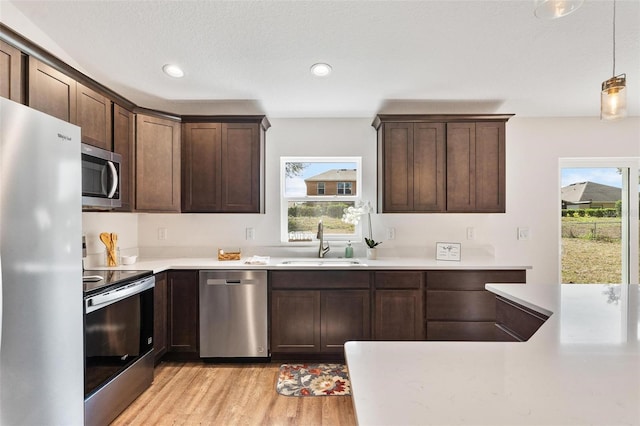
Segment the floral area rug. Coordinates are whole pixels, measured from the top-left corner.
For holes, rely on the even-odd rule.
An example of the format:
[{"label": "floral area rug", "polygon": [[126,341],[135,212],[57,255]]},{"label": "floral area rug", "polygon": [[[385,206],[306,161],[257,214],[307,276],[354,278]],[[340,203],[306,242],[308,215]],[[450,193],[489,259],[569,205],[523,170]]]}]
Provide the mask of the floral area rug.
[{"label": "floral area rug", "polygon": [[279,394],[287,396],[340,396],[351,395],[351,387],[346,365],[342,364],[331,364],[323,363],[321,364],[282,364],[279,371],[279,375],[276,389]]}]

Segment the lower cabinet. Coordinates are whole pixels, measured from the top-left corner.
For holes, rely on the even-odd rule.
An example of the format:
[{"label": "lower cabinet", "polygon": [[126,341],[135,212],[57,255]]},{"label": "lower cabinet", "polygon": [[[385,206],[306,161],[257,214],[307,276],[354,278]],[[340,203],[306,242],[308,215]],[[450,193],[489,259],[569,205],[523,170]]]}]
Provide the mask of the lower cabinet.
[{"label": "lower cabinet", "polygon": [[496,320],[496,308],[495,295],[485,289],[485,283],[526,283],[526,270],[474,270],[454,271],[426,271],[426,340],[486,341],[503,340],[502,332],[495,326]]},{"label": "lower cabinet", "polygon": [[343,354],[343,344],[349,340],[369,340],[371,336],[369,273],[362,271],[273,271],[270,276],[271,296],[271,355],[286,354]]},{"label": "lower cabinet", "polygon": [[373,340],[405,340],[410,341],[425,339],[425,322],[423,305],[424,293],[424,271],[379,271],[374,273],[374,315]]},{"label": "lower cabinet", "polygon": [[163,272],[155,275],[154,300],[154,361],[156,365],[162,357],[167,351],[167,272]]},{"label": "lower cabinet", "polygon": [[546,315],[528,308],[499,296],[495,296],[496,310],[496,327],[500,336],[502,341],[527,341],[542,325],[549,317]]},{"label": "lower cabinet", "polygon": [[197,357],[199,350],[199,329],[198,325],[199,317],[199,305],[198,270],[188,271],[170,271],[167,276],[168,278],[168,335],[168,352],[173,353],[179,353],[189,356]]}]

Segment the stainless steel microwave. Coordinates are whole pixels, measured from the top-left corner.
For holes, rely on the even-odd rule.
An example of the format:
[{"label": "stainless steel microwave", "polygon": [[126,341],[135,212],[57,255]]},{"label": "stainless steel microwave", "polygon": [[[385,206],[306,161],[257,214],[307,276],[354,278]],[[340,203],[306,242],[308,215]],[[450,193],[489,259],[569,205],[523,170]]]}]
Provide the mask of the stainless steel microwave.
[{"label": "stainless steel microwave", "polygon": [[120,190],[120,177],[121,155],[86,144],[81,144],[82,170],[82,200],[83,208],[94,209],[110,209],[121,207]]}]

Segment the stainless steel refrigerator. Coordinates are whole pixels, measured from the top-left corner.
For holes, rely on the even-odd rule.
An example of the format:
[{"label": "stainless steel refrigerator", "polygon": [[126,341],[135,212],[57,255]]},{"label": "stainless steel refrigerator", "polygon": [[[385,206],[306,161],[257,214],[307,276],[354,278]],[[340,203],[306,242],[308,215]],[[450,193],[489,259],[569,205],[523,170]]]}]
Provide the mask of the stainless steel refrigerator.
[{"label": "stainless steel refrigerator", "polygon": [[0,425],[82,425],[84,417],[83,298],[81,252],[81,236],[82,230],[80,128],[6,99],[0,98],[0,272]]}]

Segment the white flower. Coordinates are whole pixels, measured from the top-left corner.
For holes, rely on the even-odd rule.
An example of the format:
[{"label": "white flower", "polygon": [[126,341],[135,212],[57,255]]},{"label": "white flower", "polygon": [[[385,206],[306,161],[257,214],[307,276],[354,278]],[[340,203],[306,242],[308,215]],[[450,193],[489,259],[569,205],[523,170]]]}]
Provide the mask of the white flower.
[{"label": "white flower", "polygon": [[368,215],[369,234],[369,238],[372,239],[371,220],[371,213],[373,209],[369,201],[364,202],[358,201],[355,206],[351,206],[345,209],[343,214],[342,221],[350,224],[357,225],[363,215]]}]

